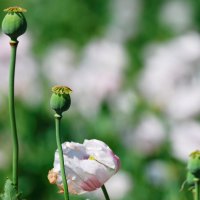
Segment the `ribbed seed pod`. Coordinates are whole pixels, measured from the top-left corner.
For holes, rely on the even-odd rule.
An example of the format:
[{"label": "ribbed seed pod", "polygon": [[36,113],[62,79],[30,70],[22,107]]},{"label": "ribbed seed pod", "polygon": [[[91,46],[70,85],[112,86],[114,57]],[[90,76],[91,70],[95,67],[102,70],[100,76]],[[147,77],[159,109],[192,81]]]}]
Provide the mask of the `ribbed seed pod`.
[{"label": "ribbed seed pod", "polygon": [[18,7],[10,7],[6,9],[3,11],[7,12],[7,13],[4,18],[2,22],[2,31],[12,39],[10,40],[17,40],[18,37],[25,33],[25,32],[27,28],[27,23],[24,14],[22,13],[27,11],[26,10],[22,8]]},{"label": "ribbed seed pod", "polygon": [[65,86],[54,86],[52,89],[53,94],[52,95],[50,101],[50,105],[53,110],[55,110],[56,113],[60,115],[62,115],[63,112],[68,110],[71,104],[71,101],[70,94],[72,91],[71,89]]}]

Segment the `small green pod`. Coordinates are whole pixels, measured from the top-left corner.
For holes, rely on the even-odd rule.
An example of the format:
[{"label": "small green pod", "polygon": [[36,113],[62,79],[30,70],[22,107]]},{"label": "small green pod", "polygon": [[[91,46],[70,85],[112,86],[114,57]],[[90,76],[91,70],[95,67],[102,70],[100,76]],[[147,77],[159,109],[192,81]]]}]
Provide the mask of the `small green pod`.
[{"label": "small green pod", "polygon": [[27,24],[26,19],[23,13],[23,12],[27,11],[26,10],[19,7],[11,7],[4,10],[4,11],[8,12],[7,13],[4,18],[2,22],[2,31],[12,39],[10,40],[17,40],[18,37],[25,33],[25,32],[27,28]]},{"label": "small green pod", "polygon": [[50,101],[50,105],[53,110],[55,110],[56,113],[60,115],[62,115],[63,112],[68,110],[71,104],[71,101],[70,94],[72,91],[71,89],[65,86],[54,86],[52,89],[53,94],[52,95]]},{"label": "small green pod", "polygon": [[194,175],[195,178],[200,179],[200,151],[198,150],[193,152],[192,152],[189,157],[187,168],[190,173]]}]

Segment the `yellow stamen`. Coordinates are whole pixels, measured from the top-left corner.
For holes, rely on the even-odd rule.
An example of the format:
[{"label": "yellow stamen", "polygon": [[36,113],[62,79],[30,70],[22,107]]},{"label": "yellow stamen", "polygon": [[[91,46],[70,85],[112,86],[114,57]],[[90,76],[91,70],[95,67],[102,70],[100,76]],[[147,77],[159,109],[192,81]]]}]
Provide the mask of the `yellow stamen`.
[{"label": "yellow stamen", "polygon": [[89,160],[96,160],[94,156],[92,155],[90,155],[88,159]]}]

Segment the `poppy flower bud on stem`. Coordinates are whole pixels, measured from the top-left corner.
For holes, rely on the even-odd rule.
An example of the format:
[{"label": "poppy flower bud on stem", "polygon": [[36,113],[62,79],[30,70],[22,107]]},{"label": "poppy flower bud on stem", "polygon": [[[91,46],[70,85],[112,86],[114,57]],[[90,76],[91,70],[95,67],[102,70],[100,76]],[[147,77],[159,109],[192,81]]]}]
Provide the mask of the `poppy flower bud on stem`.
[{"label": "poppy flower bud on stem", "polygon": [[7,13],[3,20],[2,25],[2,31],[11,38],[12,41],[17,41],[17,38],[23,34],[24,34],[27,28],[27,24],[26,19],[23,13],[24,12],[26,12],[26,10],[22,8],[18,7],[10,7],[6,9],[3,11],[7,12]]}]

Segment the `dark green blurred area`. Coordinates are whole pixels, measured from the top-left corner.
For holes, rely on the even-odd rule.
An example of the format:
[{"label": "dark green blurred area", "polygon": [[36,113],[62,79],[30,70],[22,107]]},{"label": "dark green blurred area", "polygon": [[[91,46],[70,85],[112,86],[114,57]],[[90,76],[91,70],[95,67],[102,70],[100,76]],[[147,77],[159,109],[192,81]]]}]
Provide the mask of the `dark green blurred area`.
[{"label": "dark green blurred area", "polygon": [[[69,141],[82,142],[85,138],[90,139],[94,138],[105,141],[120,158],[122,164],[121,168],[129,173],[134,184],[133,189],[128,192],[121,200],[187,200],[192,199],[192,194],[188,191],[186,186],[180,193],[181,186],[185,179],[186,171],[185,164],[173,157],[171,153],[171,149],[167,140],[160,150],[152,155],[146,157],[130,150],[123,144],[123,131],[120,126],[119,122],[116,122],[114,113],[106,101],[101,104],[101,109],[96,118],[90,120],[78,113],[71,113],[70,110],[64,115],[62,123],[62,141]],[[50,45],[62,39],[65,39],[72,43],[80,51],[91,40],[102,36],[112,19],[110,12],[109,7],[115,1],[101,0],[60,0],[62,1],[32,0],[27,1],[19,0],[1,0],[0,10],[13,5],[18,5],[27,9],[26,18],[28,22],[28,30],[31,35],[33,42],[33,52],[40,60]],[[53,164],[54,154],[56,148],[53,113],[49,107],[50,90],[45,94],[45,102],[38,106],[31,108],[18,99],[16,101],[16,106],[17,120],[20,144],[20,188],[28,200],[43,200],[64,199],[61,195],[57,194],[57,188],[49,184],[47,178],[48,171],[52,168]],[[137,76],[143,63],[141,52],[146,44],[152,41],[165,41],[177,35],[170,28],[160,23],[158,16],[161,6],[168,0],[141,0],[142,4],[141,13],[139,17],[138,29],[137,33],[125,41],[126,50],[129,56],[129,61],[125,73],[124,87],[132,85],[134,89]],[[8,177],[11,177],[11,142],[8,111],[7,107],[7,99],[4,98],[3,106],[0,116],[0,140],[2,144],[2,149],[6,149],[9,159],[9,168],[0,171],[0,188],[3,189],[4,180]],[[170,172],[170,176],[167,183],[159,185],[152,184],[145,175],[146,165],[157,159],[161,159],[167,165]],[[166,120],[164,116],[141,99],[141,100],[128,122],[134,126],[145,112],[149,111],[158,116],[162,120]],[[194,14],[193,18],[194,30],[200,31],[200,3],[196,0],[189,0]],[[83,196],[72,196],[71,200],[80,199],[87,199]],[[1,20],[5,13],[0,11]],[[96,198],[91,196],[91,200]]]},{"label": "dark green blurred area", "polygon": [[[25,1],[19,0],[14,2],[10,1],[5,1],[1,5],[1,10],[8,6],[15,5],[19,5],[22,7],[26,7],[28,11],[26,15],[29,22],[29,31],[33,32],[34,38],[34,46],[38,53],[48,47],[48,45],[62,38],[66,38],[70,40],[75,41],[78,46],[81,46],[87,43],[88,40],[97,35],[101,35],[103,33],[104,25],[108,24],[109,18],[109,14],[107,8],[108,1],[104,0],[91,0],[83,1],[79,0],[75,1],[71,0],[63,1],[56,3],[53,1],[31,1],[27,2]],[[2,11],[1,16],[4,15]]]}]

